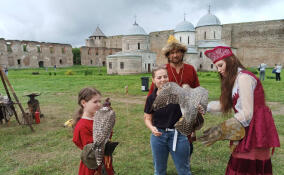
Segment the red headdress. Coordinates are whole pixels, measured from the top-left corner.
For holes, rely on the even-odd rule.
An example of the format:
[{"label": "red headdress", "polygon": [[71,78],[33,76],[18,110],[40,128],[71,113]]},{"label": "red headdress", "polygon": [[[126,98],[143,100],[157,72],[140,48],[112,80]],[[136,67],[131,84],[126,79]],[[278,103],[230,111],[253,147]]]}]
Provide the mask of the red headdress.
[{"label": "red headdress", "polygon": [[214,64],[218,61],[221,60],[223,60],[225,58],[233,55],[232,51],[230,47],[222,46],[218,46],[210,50],[205,51],[205,55],[212,60]]}]

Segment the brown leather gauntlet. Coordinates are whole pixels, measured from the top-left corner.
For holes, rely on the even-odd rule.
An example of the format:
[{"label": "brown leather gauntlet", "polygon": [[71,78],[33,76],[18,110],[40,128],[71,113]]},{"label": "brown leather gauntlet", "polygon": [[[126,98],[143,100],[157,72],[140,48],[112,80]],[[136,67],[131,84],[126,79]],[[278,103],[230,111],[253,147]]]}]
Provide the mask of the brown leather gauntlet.
[{"label": "brown leather gauntlet", "polygon": [[221,140],[230,140],[234,141],[241,140],[245,135],[245,130],[244,128],[239,121],[235,118],[231,118],[218,125],[210,128],[203,132],[203,135],[197,139],[207,146],[209,146],[215,143],[216,141]]}]

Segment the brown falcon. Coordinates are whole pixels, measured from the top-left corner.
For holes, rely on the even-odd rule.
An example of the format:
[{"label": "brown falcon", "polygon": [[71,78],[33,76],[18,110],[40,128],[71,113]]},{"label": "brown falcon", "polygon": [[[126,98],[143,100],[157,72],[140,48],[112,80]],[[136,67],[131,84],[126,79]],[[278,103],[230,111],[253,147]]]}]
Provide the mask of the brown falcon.
[{"label": "brown falcon", "polygon": [[115,123],[115,113],[110,106],[110,103],[107,98],[106,102],[107,101],[101,109],[95,113],[95,115],[93,125],[93,141],[95,153],[95,155],[98,167],[100,165],[101,165],[103,160],[105,148],[106,143],[108,142],[113,128]]},{"label": "brown falcon", "polygon": [[[201,121],[200,120],[200,115],[198,115],[198,108],[200,104],[205,111],[206,111],[207,106],[208,102],[208,91],[204,88],[203,87],[191,88],[187,85],[183,87],[181,87],[175,83],[173,82],[169,82],[165,84],[164,84],[159,94],[156,98],[153,104],[153,109],[154,111],[167,106],[169,104],[179,104],[181,109],[182,115],[183,115],[181,119],[175,124],[175,128],[183,134],[188,135],[192,132],[197,129],[200,129],[200,125],[204,124],[201,115]],[[197,122],[201,122],[203,122],[198,125]]]}]

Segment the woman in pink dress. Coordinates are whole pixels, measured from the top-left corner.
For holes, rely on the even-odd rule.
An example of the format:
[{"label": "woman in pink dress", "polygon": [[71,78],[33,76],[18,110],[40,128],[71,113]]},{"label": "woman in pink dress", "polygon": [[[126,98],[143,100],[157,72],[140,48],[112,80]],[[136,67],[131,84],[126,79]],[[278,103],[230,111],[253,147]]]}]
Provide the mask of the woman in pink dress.
[{"label": "woman in pink dress", "polygon": [[272,175],[272,170],[271,155],[272,155],[275,147],[280,147],[279,137],[275,126],[271,111],[266,105],[265,102],[264,90],[260,81],[254,74],[246,70],[244,67],[232,52],[231,48],[229,47],[218,46],[211,50],[206,50],[205,55],[211,59],[216,66],[221,80],[221,92],[220,101],[209,103],[208,107],[208,111],[220,111],[228,115],[232,108],[235,113],[231,118],[216,126],[206,130],[200,138],[201,142],[208,146],[219,140],[230,140],[230,145],[232,152],[226,171],[226,175]]}]

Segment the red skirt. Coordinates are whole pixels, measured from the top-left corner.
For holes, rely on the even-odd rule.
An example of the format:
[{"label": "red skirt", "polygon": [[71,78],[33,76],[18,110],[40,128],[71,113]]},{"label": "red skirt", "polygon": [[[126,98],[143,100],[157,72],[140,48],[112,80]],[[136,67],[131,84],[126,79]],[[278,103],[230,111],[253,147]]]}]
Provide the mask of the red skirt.
[{"label": "red skirt", "polygon": [[245,153],[239,153],[233,152],[228,163],[226,171],[226,175],[272,175],[272,166],[270,154],[270,149],[268,148],[269,149],[264,148],[266,149],[254,149],[249,152]]}]

